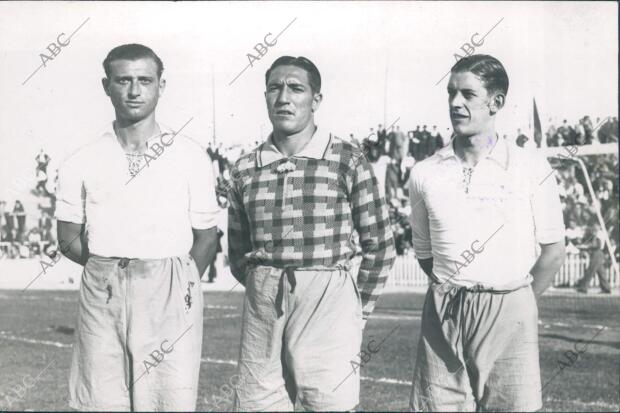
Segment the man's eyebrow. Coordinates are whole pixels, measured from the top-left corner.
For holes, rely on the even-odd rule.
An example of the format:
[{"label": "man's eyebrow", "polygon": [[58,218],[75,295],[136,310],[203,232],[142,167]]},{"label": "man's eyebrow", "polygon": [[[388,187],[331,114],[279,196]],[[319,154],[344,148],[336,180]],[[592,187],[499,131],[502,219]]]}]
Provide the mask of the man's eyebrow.
[{"label": "man's eyebrow", "polygon": [[114,75],[114,78],[117,79],[121,80],[125,80],[129,79],[130,80],[134,78],[134,77],[140,80],[145,79],[154,79],[155,77],[156,76],[148,75],[140,75],[136,76],[130,75]]},{"label": "man's eyebrow", "polygon": [[301,80],[296,79],[292,79],[287,81],[287,84],[292,85],[300,85],[305,86],[305,82],[304,84]]}]

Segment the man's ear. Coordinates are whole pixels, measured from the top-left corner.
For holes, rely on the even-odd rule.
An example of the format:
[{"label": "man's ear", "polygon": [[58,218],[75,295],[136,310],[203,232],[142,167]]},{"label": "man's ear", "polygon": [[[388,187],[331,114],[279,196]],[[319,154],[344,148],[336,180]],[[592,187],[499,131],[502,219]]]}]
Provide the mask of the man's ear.
[{"label": "man's ear", "polygon": [[499,92],[494,94],[494,95],[489,103],[489,108],[492,116],[493,115],[494,115],[502,109],[505,103],[505,96],[503,93]]},{"label": "man's ear", "polygon": [[166,79],[160,79],[159,82],[159,96],[161,97],[163,94],[165,90],[166,84]]},{"label": "man's ear", "polygon": [[103,77],[105,78],[102,78],[102,85],[105,92],[107,96],[110,96],[109,87],[109,80],[107,77]]},{"label": "man's ear", "polygon": [[315,93],[313,97],[312,106],[312,111],[313,113],[317,111],[319,108],[323,97],[321,93]]}]

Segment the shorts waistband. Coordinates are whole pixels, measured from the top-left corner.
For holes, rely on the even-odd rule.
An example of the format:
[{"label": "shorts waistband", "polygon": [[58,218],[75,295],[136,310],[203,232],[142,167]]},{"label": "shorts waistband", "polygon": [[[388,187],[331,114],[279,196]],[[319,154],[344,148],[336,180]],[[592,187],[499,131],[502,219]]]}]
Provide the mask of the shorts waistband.
[{"label": "shorts waistband", "polygon": [[479,283],[472,286],[463,286],[448,282],[440,283],[434,282],[431,284],[434,288],[443,290],[444,291],[448,291],[456,289],[471,292],[483,292],[499,294],[504,294],[524,288],[530,287],[532,280],[527,278],[522,280],[518,280],[510,283],[499,286],[492,286]]},{"label": "shorts waistband", "polygon": [[181,256],[168,257],[156,258],[143,258],[121,257],[111,257],[101,256],[96,254],[90,253],[89,256],[89,260],[92,259],[98,261],[111,263],[118,262],[118,264],[121,268],[125,268],[131,261],[138,262],[152,262],[163,261],[171,259],[180,258],[184,258],[188,257],[193,259],[189,253],[185,254]]}]

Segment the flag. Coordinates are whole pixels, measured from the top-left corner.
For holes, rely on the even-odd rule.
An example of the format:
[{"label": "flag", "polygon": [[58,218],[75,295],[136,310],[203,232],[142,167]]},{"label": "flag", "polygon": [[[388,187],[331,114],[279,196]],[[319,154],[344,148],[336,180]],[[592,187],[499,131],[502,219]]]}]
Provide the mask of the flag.
[{"label": "flag", "polygon": [[540,119],[535,99],[534,97],[533,102],[533,110],[534,132],[534,139],[538,148],[541,146],[542,135],[542,131]]}]

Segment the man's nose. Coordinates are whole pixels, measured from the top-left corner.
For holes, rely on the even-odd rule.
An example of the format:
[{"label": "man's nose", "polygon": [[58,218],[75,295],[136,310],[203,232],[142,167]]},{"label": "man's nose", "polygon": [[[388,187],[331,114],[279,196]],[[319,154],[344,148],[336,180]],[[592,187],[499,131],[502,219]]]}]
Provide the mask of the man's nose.
[{"label": "man's nose", "polygon": [[289,102],[290,95],[289,94],[287,88],[282,88],[278,94],[277,96],[276,103],[277,104],[281,105]]},{"label": "man's nose", "polygon": [[457,106],[460,102],[462,95],[459,93],[455,93],[450,96],[449,99],[449,104],[452,106]]},{"label": "man's nose", "polygon": [[140,88],[138,82],[132,82],[129,90],[129,94],[132,96],[139,96],[140,94]]}]

